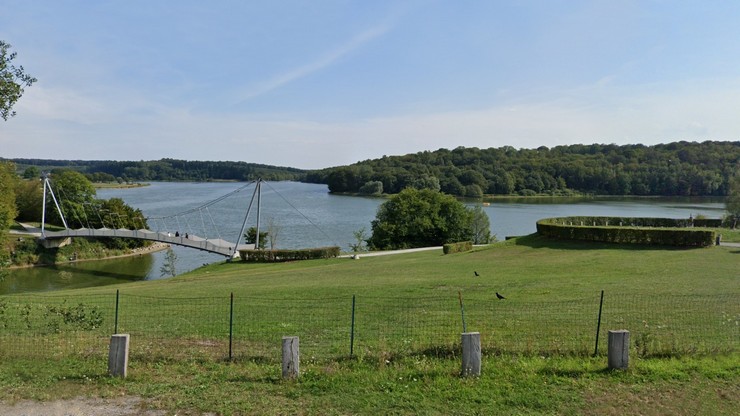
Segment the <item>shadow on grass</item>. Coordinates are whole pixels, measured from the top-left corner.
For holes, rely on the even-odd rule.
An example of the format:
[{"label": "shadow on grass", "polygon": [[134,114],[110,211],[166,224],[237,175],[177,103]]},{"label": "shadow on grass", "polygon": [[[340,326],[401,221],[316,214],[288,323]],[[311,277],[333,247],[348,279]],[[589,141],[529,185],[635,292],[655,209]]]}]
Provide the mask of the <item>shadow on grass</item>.
[{"label": "shadow on grass", "polygon": [[514,240],[514,245],[524,246],[532,248],[545,248],[567,250],[592,250],[617,249],[635,251],[680,251],[705,249],[707,247],[682,247],[666,246],[610,243],[600,242],[578,241],[572,241],[552,239],[534,233],[526,236],[519,237]]}]

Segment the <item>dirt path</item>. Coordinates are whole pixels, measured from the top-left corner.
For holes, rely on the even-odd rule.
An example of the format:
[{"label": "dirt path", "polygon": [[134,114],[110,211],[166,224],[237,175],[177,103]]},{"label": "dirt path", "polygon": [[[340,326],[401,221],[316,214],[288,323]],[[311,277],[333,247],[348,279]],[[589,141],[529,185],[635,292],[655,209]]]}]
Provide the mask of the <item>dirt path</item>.
[{"label": "dirt path", "polygon": [[132,396],[111,399],[89,398],[78,398],[46,402],[24,401],[11,405],[0,403],[0,415],[7,416],[164,416],[168,412],[160,410],[146,410],[146,404],[141,398]]}]

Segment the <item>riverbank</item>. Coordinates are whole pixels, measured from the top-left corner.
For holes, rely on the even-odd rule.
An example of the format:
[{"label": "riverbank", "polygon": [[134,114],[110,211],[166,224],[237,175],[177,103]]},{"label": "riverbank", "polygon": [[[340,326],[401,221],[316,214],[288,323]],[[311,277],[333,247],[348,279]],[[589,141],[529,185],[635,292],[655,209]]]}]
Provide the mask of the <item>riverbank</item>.
[{"label": "riverbank", "polygon": [[[91,251],[97,255],[90,257],[75,257],[76,251],[74,254],[64,257],[68,260],[58,260],[51,262],[47,260],[51,257],[43,254],[38,254],[34,256],[37,260],[32,262],[12,263],[8,268],[9,270],[38,267],[44,267],[75,263],[90,262],[120,258],[139,256],[165,250],[171,246],[165,243],[156,242],[148,246],[135,248],[130,250],[119,250],[103,249]],[[17,251],[12,251],[11,259],[14,261],[19,258],[28,258],[31,255],[19,256]],[[24,238],[30,240],[35,238],[31,236]],[[53,258],[57,260],[58,256]]]},{"label": "riverbank", "polygon": [[97,189],[119,189],[136,188],[145,187],[151,185],[148,183],[119,183],[115,182],[109,183],[93,182],[92,185]]}]

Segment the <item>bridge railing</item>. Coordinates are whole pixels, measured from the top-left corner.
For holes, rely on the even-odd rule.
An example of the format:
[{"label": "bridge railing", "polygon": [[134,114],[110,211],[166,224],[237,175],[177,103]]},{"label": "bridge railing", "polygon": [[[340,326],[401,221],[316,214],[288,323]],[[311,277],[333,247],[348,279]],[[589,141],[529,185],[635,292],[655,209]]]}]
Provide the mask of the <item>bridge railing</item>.
[{"label": "bridge railing", "polygon": [[75,237],[82,237],[91,238],[96,237],[127,238],[140,239],[161,242],[189,247],[226,256],[234,256],[238,253],[238,249],[254,248],[254,245],[240,245],[235,249],[234,244],[221,239],[208,239],[193,235],[175,235],[169,233],[145,230],[110,229],[106,228],[98,229],[91,229],[83,228],[81,229],[69,229],[51,232],[47,231],[44,236],[48,239]]}]

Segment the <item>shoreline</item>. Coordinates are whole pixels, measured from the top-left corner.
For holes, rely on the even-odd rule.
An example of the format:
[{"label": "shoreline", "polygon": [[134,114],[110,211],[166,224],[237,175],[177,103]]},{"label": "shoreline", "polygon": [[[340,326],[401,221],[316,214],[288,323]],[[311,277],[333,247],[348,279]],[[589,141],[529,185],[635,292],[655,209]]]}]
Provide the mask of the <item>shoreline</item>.
[{"label": "shoreline", "polygon": [[148,247],[135,249],[129,253],[111,256],[96,258],[90,258],[67,261],[52,263],[41,263],[22,265],[12,265],[8,267],[8,270],[40,267],[48,267],[58,265],[74,263],[99,261],[120,258],[130,257],[153,253],[165,250],[171,246],[165,243],[157,242]]}]

